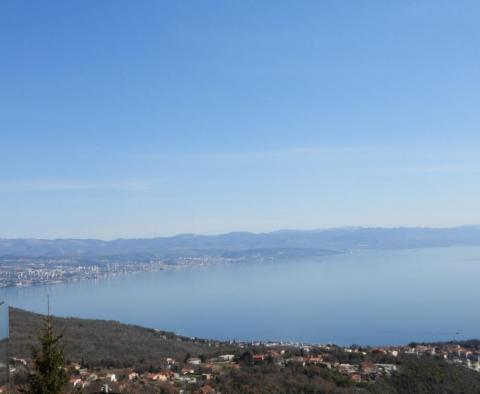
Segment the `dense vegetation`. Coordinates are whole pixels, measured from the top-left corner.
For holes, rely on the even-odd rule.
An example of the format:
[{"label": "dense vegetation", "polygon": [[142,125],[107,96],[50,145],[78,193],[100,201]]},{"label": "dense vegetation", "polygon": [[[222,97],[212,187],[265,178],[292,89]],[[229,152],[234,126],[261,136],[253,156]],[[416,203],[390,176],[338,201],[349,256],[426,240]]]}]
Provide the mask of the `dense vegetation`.
[{"label": "dense vegetation", "polygon": [[393,374],[391,378],[381,384],[377,384],[373,391],[377,393],[384,393],[407,394],[416,393],[420,394],[433,393],[441,394],[454,393],[462,393],[466,394],[471,393],[480,393],[480,374],[462,367],[457,367],[435,358],[425,357],[419,358],[412,356],[403,356],[400,361],[400,372]]},{"label": "dense vegetation", "polygon": [[[80,362],[90,367],[98,366],[111,367],[135,367],[139,370],[152,367],[161,367],[159,359],[171,357],[181,360],[188,354],[203,355],[208,356],[232,350],[231,346],[219,342],[215,343],[199,339],[193,339],[175,335],[175,334],[112,321],[92,320],[73,318],[58,318],[54,317],[53,324],[56,332],[64,332],[65,353],[67,361]],[[31,358],[32,347],[38,345],[38,333],[42,330],[43,316],[11,307],[10,313],[11,353],[14,357]]]},{"label": "dense vegetation", "polygon": [[273,365],[256,366],[246,367],[238,370],[233,370],[218,379],[216,387],[221,393],[228,394],[232,394],[241,393],[245,394],[292,393],[312,394],[315,393],[368,393],[365,389],[359,387],[355,387],[351,381],[342,375],[334,371],[319,367],[289,367],[282,369]]},{"label": "dense vegetation", "polygon": [[282,369],[272,365],[253,366],[237,370],[233,370],[219,378],[216,386],[222,393],[231,394],[237,393],[250,394],[285,393],[296,394],[339,393],[406,394],[453,394],[458,393],[469,394],[480,393],[480,374],[465,368],[450,365],[440,360],[426,357],[419,358],[413,357],[402,357],[399,361],[400,370],[389,378],[381,379],[373,383],[364,383],[356,384],[334,370],[313,366],[293,366]]}]

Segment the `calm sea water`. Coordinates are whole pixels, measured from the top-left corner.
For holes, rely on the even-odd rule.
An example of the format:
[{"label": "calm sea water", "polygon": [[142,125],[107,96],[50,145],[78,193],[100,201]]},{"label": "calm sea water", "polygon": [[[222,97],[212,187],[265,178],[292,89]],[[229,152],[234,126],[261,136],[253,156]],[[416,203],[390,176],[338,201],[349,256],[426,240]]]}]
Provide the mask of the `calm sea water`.
[{"label": "calm sea water", "polygon": [[1,289],[0,298],[17,307],[45,313],[49,293],[53,313],[62,316],[109,319],[177,332],[185,335],[210,338],[246,340],[294,340],[319,343],[358,344],[397,344],[412,341],[429,341],[480,337],[479,281],[480,277],[480,247],[451,247],[410,250],[366,251],[301,261],[279,261],[272,263],[232,265],[203,268],[132,274],[94,281],[83,281],[57,285]]}]

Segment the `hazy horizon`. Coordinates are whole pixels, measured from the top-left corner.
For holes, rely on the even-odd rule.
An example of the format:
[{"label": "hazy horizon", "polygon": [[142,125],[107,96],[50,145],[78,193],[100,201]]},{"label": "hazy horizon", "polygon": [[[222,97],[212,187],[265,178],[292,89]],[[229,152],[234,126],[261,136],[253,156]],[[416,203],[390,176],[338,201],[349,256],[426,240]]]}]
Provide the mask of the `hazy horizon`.
[{"label": "hazy horizon", "polygon": [[314,232],[319,231],[350,230],[384,230],[407,229],[422,229],[443,230],[447,230],[465,228],[471,228],[480,227],[480,224],[472,223],[474,224],[463,224],[449,227],[413,226],[355,226],[347,225],[343,226],[327,227],[323,228],[319,227],[307,228],[285,228],[275,229],[268,231],[263,231],[235,230],[218,233],[187,233],[189,232],[181,233],[162,234],[144,237],[139,236],[106,238],[86,237],[55,237],[51,238],[43,237],[6,237],[0,236],[0,240],[14,240],[18,239],[35,240],[91,240],[106,241],[106,242],[118,240],[152,239],[159,238],[168,238],[182,236],[213,236],[211,237],[233,234],[250,234],[255,235],[268,234],[280,232]]}]

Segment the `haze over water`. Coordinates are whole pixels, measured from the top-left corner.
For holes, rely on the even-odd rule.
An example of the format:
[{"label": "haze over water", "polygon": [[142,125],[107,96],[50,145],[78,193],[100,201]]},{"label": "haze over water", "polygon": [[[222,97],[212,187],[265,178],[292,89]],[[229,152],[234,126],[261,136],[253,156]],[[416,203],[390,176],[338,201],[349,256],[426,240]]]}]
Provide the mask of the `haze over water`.
[{"label": "haze over water", "polygon": [[96,281],[90,280],[55,285],[0,289],[0,299],[5,299],[10,305],[42,313],[46,312],[46,296],[50,293],[53,315],[109,319],[205,338],[248,340],[290,340],[321,343],[330,342],[340,344],[399,344],[414,341],[431,341],[480,337],[480,315],[478,311],[478,279],[480,275],[480,246],[376,251],[372,250],[305,260],[281,260],[269,263],[254,263],[131,274]]}]

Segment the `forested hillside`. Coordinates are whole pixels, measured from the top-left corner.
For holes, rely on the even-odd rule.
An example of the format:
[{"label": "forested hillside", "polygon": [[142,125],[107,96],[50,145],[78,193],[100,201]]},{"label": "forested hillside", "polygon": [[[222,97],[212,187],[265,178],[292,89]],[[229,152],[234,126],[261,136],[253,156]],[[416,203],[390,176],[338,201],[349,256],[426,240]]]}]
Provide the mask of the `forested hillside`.
[{"label": "forested hillside", "polygon": [[[68,361],[77,362],[83,362],[90,366],[117,367],[128,367],[133,366],[139,368],[157,367],[159,362],[163,358],[171,357],[181,360],[188,354],[211,356],[223,351],[232,350],[229,346],[221,342],[213,342],[200,339],[191,339],[170,333],[112,321],[80,319],[76,318],[60,318],[54,317],[54,325],[57,332],[63,332],[66,356]],[[31,356],[31,347],[37,345],[37,335],[43,325],[43,316],[11,307],[10,314],[11,354],[16,357],[27,358]]]}]

